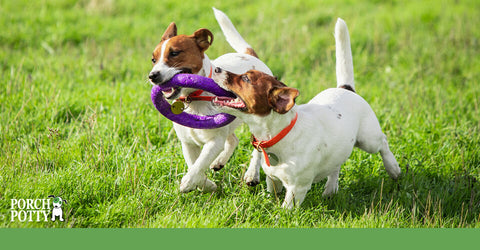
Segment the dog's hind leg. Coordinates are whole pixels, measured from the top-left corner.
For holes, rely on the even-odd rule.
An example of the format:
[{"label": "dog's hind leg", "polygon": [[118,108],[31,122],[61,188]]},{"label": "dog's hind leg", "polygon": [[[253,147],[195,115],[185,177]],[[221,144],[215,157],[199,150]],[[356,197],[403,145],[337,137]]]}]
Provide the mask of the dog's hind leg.
[{"label": "dog's hind leg", "polygon": [[358,133],[357,140],[355,146],[356,146],[365,151],[372,154],[379,152],[382,156],[383,162],[387,172],[391,178],[396,179],[400,176],[401,170],[394,156],[389,147],[386,136],[382,132],[380,126],[376,117],[372,110],[371,115],[368,119],[364,119]]},{"label": "dog's hind leg", "polygon": [[372,154],[380,152],[385,168],[390,177],[394,179],[398,178],[401,172],[401,170],[392,152],[390,151],[387,140],[385,135],[382,134],[382,138],[374,140],[377,143],[372,143],[372,140],[369,140],[368,143],[363,142],[359,143],[357,142],[356,146],[367,152]]},{"label": "dog's hind leg", "polygon": [[340,169],[340,167],[338,167],[333,173],[328,176],[327,182],[326,182],[324,191],[322,195],[324,197],[328,197],[338,192],[338,180]]},{"label": "dog's hind leg", "polygon": [[380,149],[380,153],[382,157],[385,168],[387,172],[391,178],[396,179],[398,178],[401,172],[401,170],[393,154],[389,148],[388,142],[385,136],[382,141],[382,148]]},{"label": "dog's hind leg", "polygon": [[216,159],[210,167],[212,169],[215,171],[221,170],[226,164],[232,155],[239,142],[239,141],[235,134],[233,132],[232,134],[228,136],[227,140],[225,142],[225,147],[224,149]]}]

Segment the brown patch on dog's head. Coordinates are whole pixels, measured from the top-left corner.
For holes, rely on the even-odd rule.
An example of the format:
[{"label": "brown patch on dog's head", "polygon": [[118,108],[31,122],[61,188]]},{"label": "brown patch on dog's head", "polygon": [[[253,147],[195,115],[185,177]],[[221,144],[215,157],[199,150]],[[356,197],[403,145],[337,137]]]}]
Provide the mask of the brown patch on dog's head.
[{"label": "brown patch on dog's head", "polygon": [[[283,83],[277,80],[277,78],[256,70],[250,70],[244,74],[238,75],[227,71],[227,77],[223,83],[223,85],[238,96],[244,104],[241,109],[244,112],[250,113],[263,116],[270,114],[272,110],[281,114],[288,112],[295,105],[295,98],[299,95],[299,91],[296,89],[288,87]],[[235,108],[239,106],[236,102],[230,100],[230,102],[217,103],[218,105],[229,106],[235,105]]]},{"label": "brown patch on dog's head", "polygon": [[184,73],[192,73],[197,74],[202,69],[205,49],[206,51],[213,42],[213,34],[207,29],[200,29],[196,31],[191,35],[177,35],[177,26],[172,22],[168,27],[164,33],[159,44],[156,47],[153,52],[152,59],[153,64],[161,63],[168,67],[177,69]]}]

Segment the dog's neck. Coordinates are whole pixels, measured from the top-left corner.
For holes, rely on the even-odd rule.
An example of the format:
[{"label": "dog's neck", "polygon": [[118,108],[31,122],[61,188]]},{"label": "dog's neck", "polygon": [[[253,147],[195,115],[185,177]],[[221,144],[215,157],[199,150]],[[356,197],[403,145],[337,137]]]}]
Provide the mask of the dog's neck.
[{"label": "dog's neck", "polygon": [[[187,112],[192,114],[205,115],[213,115],[217,113],[210,101],[192,101],[188,106]],[[207,77],[211,77],[210,71],[211,73],[214,69],[214,66],[206,54],[204,54],[203,64],[202,69],[196,74]],[[207,92],[204,92],[200,95],[204,96],[207,95],[213,95]]]},{"label": "dog's neck", "polygon": [[266,116],[248,115],[248,117],[244,117],[243,121],[248,125],[252,134],[260,141],[265,140],[269,140],[281,132],[284,128],[288,126],[295,117],[296,112],[296,104],[291,110],[284,114],[280,114],[276,112],[272,111],[269,115]]},{"label": "dog's neck", "polygon": [[204,55],[203,61],[203,65],[202,68],[198,74],[203,76],[210,77],[211,77],[211,72],[213,72],[215,66],[214,66],[209,58],[205,53]]}]

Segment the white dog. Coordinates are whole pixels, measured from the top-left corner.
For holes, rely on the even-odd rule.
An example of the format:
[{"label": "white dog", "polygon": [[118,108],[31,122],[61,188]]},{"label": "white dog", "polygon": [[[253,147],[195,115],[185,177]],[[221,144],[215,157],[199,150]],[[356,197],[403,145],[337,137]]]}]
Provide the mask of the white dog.
[{"label": "white dog", "polygon": [[[208,29],[199,29],[191,35],[177,35],[177,29],[175,23],[171,23],[163,35],[161,41],[154,50],[152,59],[153,67],[149,75],[150,83],[160,85],[169,80],[177,73],[191,73],[211,77],[214,67],[221,67],[233,72],[240,74],[252,69],[256,69],[271,75],[270,69],[261,61],[257,57],[255,52],[236,30],[232,23],[224,13],[214,8],[214,13],[230,45],[239,53],[231,53],[223,55],[212,62],[205,53],[213,40],[213,35]],[[237,118],[235,121],[224,127],[213,129],[194,129],[174,123],[174,128],[181,142],[183,154],[188,167],[188,173],[181,179],[180,192],[188,192],[198,188],[204,191],[216,191],[216,184],[206,178],[206,171],[209,167],[215,170],[221,169],[232,155],[235,148],[238,144],[238,140],[234,133],[235,128],[242,122]],[[185,112],[204,115],[212,115],[218,113],[211,102],[195,101],[188,104]],[[168,100],[174,100],[180,97],[193,99],[192,97],[198,93],[195,89],[185,88],[173,88],[163,93]],[[203,92],[202,96],[212,96],[208,93]]]},{"label": "white dog", "polygon": [[[312,184],[328,177],[323,195],[328,196],[338,192],[338,178],[341,165],[347,160],[355,146],[369,153],[380,153],[388,174],[395,179],[400,175],[401,171],[395,158],[389,148],[386,137],[382,132],[378,121],[372,109],[364,99],[355,93],[352,58],[348,30],[344,20],[338,19],[335,30],[337,63],[336,61],[337,88],[326,89],[304,105],[295,106],[295,99],[299,94],[298,90],[288,87],[273,77],[258,71],[252,70],[240,75],[217,68],[213,77],[219,85],[237,95],[237,99],[219,98],[214,101],[221,111],[235,115],[248,124],[253,135],[253,145],[258,149],[252,161],[260,161],[263,169],[267,176],[267,187],[269,192],[279,192],[286,187],[286,196],[282,206],[287,209],[301,204]],[[259,170],[248,170],[253,173]]]}]

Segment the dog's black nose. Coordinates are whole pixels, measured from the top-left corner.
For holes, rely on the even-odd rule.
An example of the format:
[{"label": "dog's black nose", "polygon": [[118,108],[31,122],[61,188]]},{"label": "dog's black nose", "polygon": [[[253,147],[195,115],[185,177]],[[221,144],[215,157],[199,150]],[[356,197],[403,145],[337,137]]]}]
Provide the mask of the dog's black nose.
[{"label": "dog's black nose", "polygon": [[219,67],[216,67],[215,69],[215,73],[221,73],[222,71],[223,70]]},{"label": "dog's black nose", "polygon": [[149,76],[148,76],[151,81],[155,83],[160,83],[162,79],[161,75],[159,71],[152,71],[154,72],[150,72]]}]

